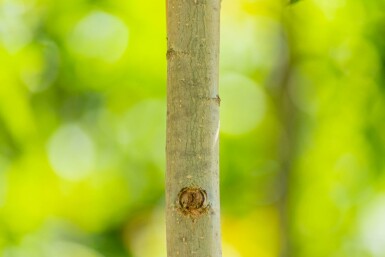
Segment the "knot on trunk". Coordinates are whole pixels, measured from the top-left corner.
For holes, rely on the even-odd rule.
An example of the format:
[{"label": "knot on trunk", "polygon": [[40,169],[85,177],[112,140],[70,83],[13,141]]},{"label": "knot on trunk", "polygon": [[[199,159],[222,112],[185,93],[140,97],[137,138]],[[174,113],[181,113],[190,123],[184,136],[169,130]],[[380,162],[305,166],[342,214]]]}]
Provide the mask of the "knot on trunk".
[{"label": "knot on trunk", "polygon": [[195,218],[204,213],[206,213],[209,207],[207,201],[207,195],[206,191],[200,188],[194,187],[185,187],[180,191],[178,195],[179,207],[180,211],[185,215]]}]

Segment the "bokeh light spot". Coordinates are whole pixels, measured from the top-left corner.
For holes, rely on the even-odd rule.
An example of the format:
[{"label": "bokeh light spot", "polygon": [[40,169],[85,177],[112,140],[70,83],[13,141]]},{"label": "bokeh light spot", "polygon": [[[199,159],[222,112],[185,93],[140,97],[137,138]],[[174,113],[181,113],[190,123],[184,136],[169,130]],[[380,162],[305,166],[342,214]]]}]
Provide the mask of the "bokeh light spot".
[{"label": "bokeh light spot", "polygon": [[28,18],[28,12],[31,7],[26,4],[17,3],[17,1],[5,1],[0,4],[0,41],[3,45],[10,53],[14,53],[20,50],[31,41],[33,34],[33,23]]},{"label": "bokeh light spot", "polygon": [[20,75],[21,79],[29,90],[32,92],[38,92],[42,91],[46,89],[53,84],[57,77],[59,69],[59,65],[60,57],[59,49],[56,44],[52,41],[47,40],[35,45],[30,44],[24,51],[24,57],[20,67]]},{"label": "bokeh light spot", "polygon": [[220,83],[221,109],[221,131],[225,133],[237,135],[249,132],[256,127],[263,117],[265,112],[265,97],[263,92],[254,81],[242,75],[233,73],[235,74],[226,74],[220,78]]},{"label": "bokeh light spot", "polygon": [[385,214],[385,196],[380,196],[367,207],[364,212],[362,218],[361,226],[362,230],[362,239],[365,246],[371,253],[372,251],[373,256],[385,256],[385,222],[384,218]]},{"label": "bokeh light spot", "polygon": [[128,154],[132,157],[139,160],[144,158],[152,161],[156,164],[164,171],[165,161],[164,150],[165,146],[166,120],[165,116],[166,112],[166,102],[162,99],[149,99],[144,101],[139,102],[126,112],[120,123],[118,131],[118,140]]},{"label": "bokeh light spot", "polygon": [[57,130],[50,140],[48,146],[48,154],[50,163],[56,173],[63,178],[70,180],[79,180],[87,176],[92,171],[95,158],[95,151],[93,143],[91,139],[84,130],[77,125],[73,124],[63,126]]},{"label": "bokeh light spot", "polygon": [[99,11],[94,11],[80,21],[69,36],[69,47],[77,54],[110,62],[115,62],[123,55],[128,44],[129,32],[123,21],[115,16]]},{"label": "bokeh light spot", "polygon": [[[276,42],[280,42],[279,34],[278,32],[280,28],[278,23],[273,20],[265,18],[251,19],[253,18],[237,19],[233,20],[229,17],[225,17],[221,26],[221,56],[220,67],[222,70],[226,70],[230,69],[234,71],[252,73],[256,70],[269,69],[278,63],[278,61],[282,59],[282,55],[280,55],[280,45]],[[232,39],[237,38],[237,40]]]}]

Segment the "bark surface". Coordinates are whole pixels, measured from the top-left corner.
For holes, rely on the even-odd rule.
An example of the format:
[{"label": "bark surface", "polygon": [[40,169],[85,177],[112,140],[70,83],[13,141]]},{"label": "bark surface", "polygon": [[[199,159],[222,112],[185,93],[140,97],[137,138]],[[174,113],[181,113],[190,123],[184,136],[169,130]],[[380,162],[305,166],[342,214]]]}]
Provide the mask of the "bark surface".
[{"label": "bark surface", "polygon": [[167,164],[166,181],[166,209],[167,251],[168,257],[217,257],[221,257],[220,228],[219,186],[219,151],[218,147],[219,133],[219,110],[220,100],[218,92],[219,38],[219,32],[220,0],[167,0],[167,23],[168,45],[167,57],[168,63],[167,102],[167,132],[166,155]]}]

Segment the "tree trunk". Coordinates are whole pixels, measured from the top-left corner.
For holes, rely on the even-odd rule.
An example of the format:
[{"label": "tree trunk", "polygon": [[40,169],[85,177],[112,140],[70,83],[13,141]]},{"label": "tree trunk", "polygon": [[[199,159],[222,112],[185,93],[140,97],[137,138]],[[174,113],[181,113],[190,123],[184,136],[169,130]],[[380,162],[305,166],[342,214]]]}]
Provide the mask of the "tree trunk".
[{"label": "tree trunk", "polygon": [[166,156],[167,161],[166,184],[166,209],[167,251],[168,257],[217,257],[221,257],[220,230],[219,184],[219,150],[218,146],[219,128],[219,109],[220,99],[218,94],[219,38],[219,24],[220,0],[167,0],[167,22],[168,44],[167,58],[168,62],[167,109],[167,133]]}]

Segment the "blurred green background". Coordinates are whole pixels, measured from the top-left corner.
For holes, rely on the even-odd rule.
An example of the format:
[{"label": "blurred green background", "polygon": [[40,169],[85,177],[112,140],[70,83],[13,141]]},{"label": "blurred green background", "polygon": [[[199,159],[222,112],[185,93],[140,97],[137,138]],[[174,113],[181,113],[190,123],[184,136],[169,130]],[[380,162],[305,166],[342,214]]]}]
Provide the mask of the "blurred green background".
[{"label": "blurred green background", "polygon": [[[165,1],[101,0],[0,0],[0,257],[166,257],[164,214],[166,52]],[[222,0],[220,84],[221,108],[221,188],[223,257],[382,257],[385,253],[385,0],[304,0],[292,5],[276,0]]]}]

